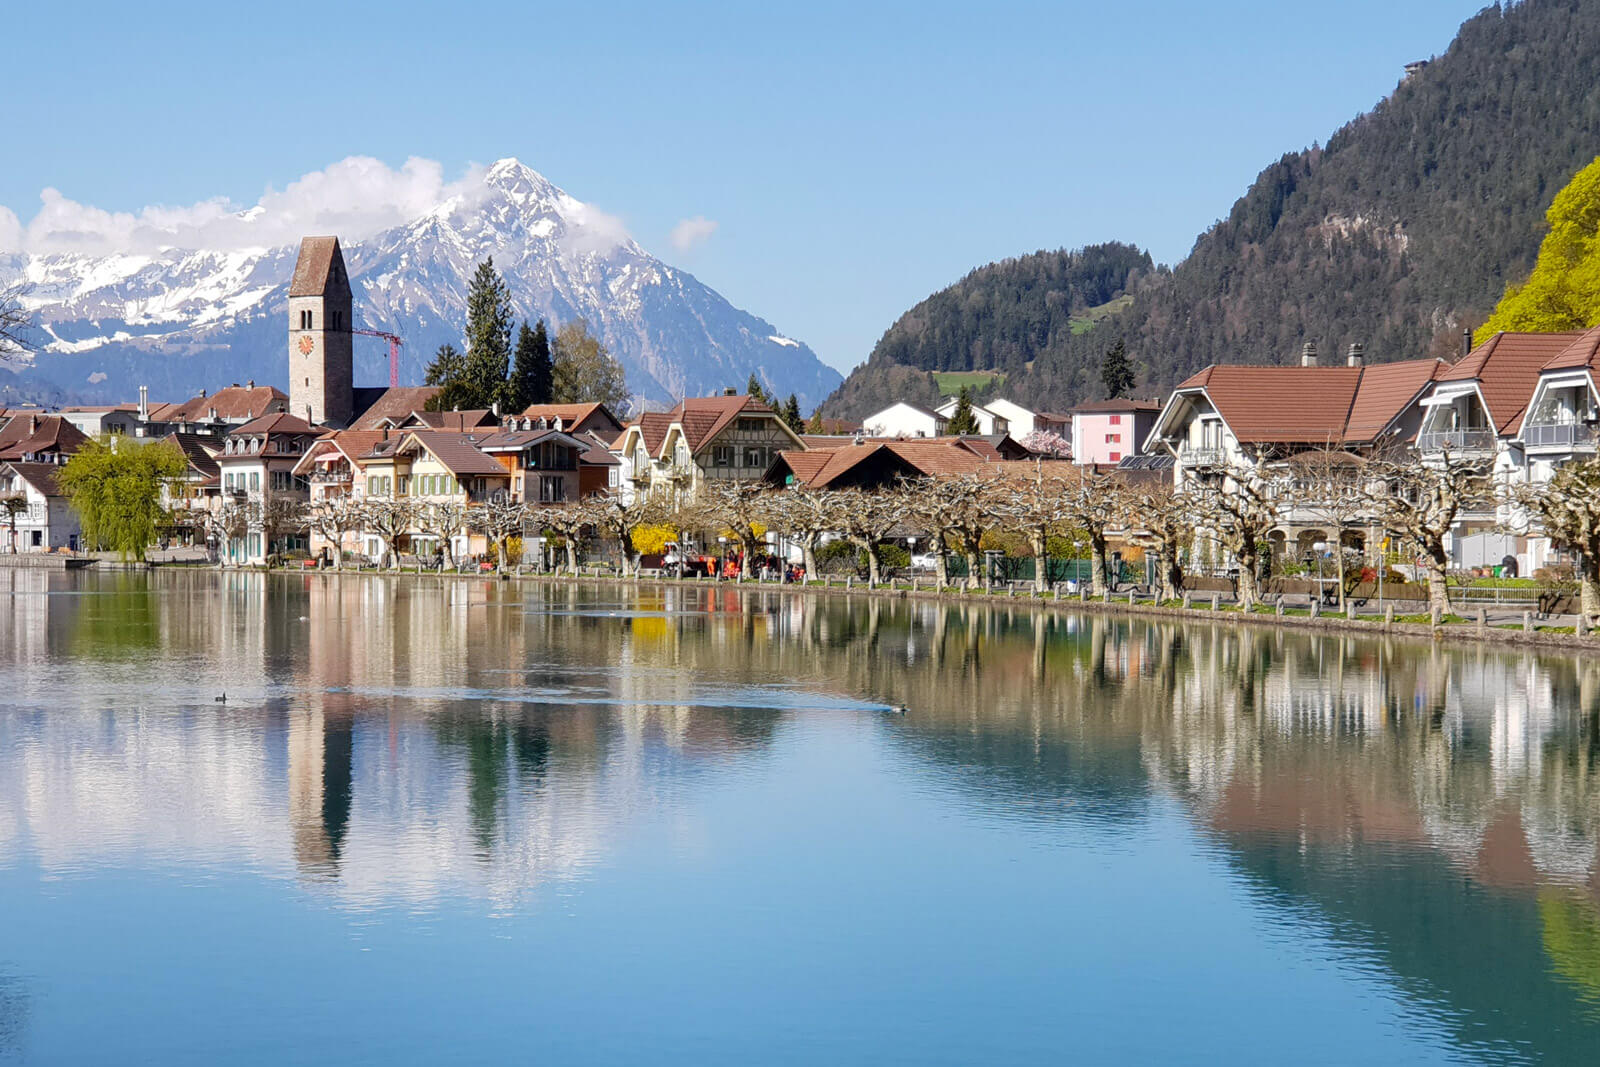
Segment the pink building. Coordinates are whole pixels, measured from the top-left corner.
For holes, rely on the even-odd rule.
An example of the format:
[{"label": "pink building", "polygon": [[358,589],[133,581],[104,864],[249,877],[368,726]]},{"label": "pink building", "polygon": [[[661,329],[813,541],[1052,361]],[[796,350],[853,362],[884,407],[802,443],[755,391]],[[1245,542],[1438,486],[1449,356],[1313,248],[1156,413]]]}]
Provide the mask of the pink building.
[{"label": "pink building", "polygon": [[1075,462],[1084,465],[1094,464],[1113,465],[1128,457],[1142,454],[1142,446],[1159,416],[1161,406],[1158,402],[1124,399],[1112,399],[1082,404],[1072,409],[1072,454]]}]

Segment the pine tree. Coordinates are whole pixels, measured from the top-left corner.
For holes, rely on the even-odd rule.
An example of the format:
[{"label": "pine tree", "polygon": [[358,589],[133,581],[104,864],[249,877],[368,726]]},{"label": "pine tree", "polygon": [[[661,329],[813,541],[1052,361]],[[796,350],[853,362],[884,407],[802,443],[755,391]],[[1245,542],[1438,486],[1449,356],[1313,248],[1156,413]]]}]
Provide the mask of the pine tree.
[{"label": "pine tree", "polygon": [[513,414],[522,412],[531,405],[550,403],[553,367],[546,327],[542,319],[531,329],[524,320],[518,333],[511,374],[506,383],[505,396],[502,402],[504,410]]},{"label": "pine tree", "polygon": [[824,433],[824,425],[820,407],[815,409],[809,421],[806,425],[805,433],[820,435]]},{"label": "pine tree", "polygon": [[796,395],[791,393],[783,406],[782,417],[786,424],[797,433],[803,432],[804,420],[801,414]]},{"label": "pine tree", "polygon": [[1101,368],[1101,377],[1108,398],[1116,398],[1126,396],[1133,388],[1136,383],[1136,375],[1133,367],[1126,355],[1124,342],[1120,337],[1105,354]]},{"label": "pine tree", "polygon": [[463,394],[469,407],[485,408],[502,399],[507,379],[511,352],[512,309],[509,290],[504,280],[494,268],[491,256],[478,266],[470,283],[467,299],[466,353],[462,376]]},{"label": "pine tree", "polygon": [[472,407],[472,397],[467,388],[465,374],[466,359],[453,345],[445,344],[440,346],[425,373],[425,384],[440,387],[439,392],[426,403],[427,410],[445,411]]},{"label": "pine tree", "polygon": [[770,399],[765,392],[756,374],[752,372],[748,380],[746,392],[749,397],[760,402],[766,403],[770,403]]},{"label": "pine tree", "polygon": [[978,433],[979,428],[973,409],[970,389],[963,385],[958,395],[957,404],[947,424],[947,433],[954,435],[973,435]]}]

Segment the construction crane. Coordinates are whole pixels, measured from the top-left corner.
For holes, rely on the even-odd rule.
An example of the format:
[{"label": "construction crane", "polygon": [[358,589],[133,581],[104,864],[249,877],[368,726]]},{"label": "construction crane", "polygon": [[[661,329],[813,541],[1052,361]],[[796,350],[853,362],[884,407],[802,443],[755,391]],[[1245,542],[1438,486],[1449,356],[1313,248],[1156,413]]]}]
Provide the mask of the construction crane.
[{"label": "construction crane", "polygon": [[398,370],[399,348],[404,342],[398,335],[382,331],[367,329],[351,329],[353,334],[385,338],[389,344],[389,363],[390,377],[389,384],[392,389],[398,386]]}]

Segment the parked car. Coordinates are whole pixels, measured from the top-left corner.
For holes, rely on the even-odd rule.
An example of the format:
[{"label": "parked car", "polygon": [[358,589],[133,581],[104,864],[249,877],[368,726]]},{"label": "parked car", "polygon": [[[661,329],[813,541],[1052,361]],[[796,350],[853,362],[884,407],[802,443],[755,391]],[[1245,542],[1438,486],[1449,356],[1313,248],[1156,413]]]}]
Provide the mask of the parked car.
[{"label": "parked car", "polygon": [[919,553],[911,556],[911,567],[914,572],[937,572],[939,557],[937,553]]}]

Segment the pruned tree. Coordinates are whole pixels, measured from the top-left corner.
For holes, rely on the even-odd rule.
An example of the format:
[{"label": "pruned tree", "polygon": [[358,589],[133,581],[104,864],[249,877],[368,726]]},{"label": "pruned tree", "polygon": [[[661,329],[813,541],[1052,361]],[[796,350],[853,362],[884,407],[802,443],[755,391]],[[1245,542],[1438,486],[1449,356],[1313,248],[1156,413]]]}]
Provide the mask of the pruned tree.
[{"label": "pruned tree", "polygon": [[[1074,466],[1060,479],[1063,496],[1062,503],[1067,523],[1086,534],[1091,554],[1091,586],[1093,595],[1100,596],[1107,592],[1108,544],[1110,531],[1122,527],[1126,522],[1124,484],[1106,475],[1097,473],[1089,466]],[[1047,588],[1047,582],[1039,580],[1036,573],[1036,587],[1041,591]]]},{"label": "pruned tree", "polygon": [[1475,505],[1489,506],[1494,500],[1486,460],[1459,458],[1447,451],[1424,462],[1410,454],[1376,461],[1368,490],[1375,515],[1384,528],[1416,544],[1426,573],[1430,608],[1443,614],[1450,611],[1447,583],[1448,554],[1447,538],[1462,512]]},{"label": "pruned tree", "polygon": [[379,537],[384,544],[387,561],[392,568],[399,565],[401,540],[415,530],[420,509],[419,502],[412,498],[398,498],[368,497],[362,503],[362,527]]},{"label": "pruned tree", "polygon": [[949,584],[945,549],[948,540],[961,555],[967,564],[966,587],[975,589],[981,580],[982,537],[999,522],[1005,497],[1001,482],[992,471],[979,470],[945,478],[923,478],[907,483],[909,514],[935,536],[937,580],[941,588]]},{"label": "pruned tree", "polygon": [[773,490],[763,482],[708,482],[702,489],[699,502],[702,509],[713,523],[740,546],[742,560],[740,574],[745,579],[752,577],[754,556],[762,547],[765,529],[771,525],[775,509],[772,504]]},{"label": "pruned tree", "polygon": [[1196,484],[1193,491],[1200,505],[1200,515],[1209,532],[1223,548],[1229,552],[1238,566],[1237,599],[1241,610],[1251,611],[1260,600],[1258,578],[1262,551],[1272,528],[1278,520],[1278,503],[1274,486],[1257,465],[1234,464],[1224,469],[1216,480]]},{"label": "pruned tree", "polygon": [[506,498],[489,500],[472,507],[468,520],[471,527],[483,533],[496,552],[497,571],[503,573],[507,565],[507,542],[512,538],[521,534],[529,518],[529,507],[524,503]]},{"label": "pruned tree", "polygon": [[18,520],[29,511],[29,504],[24,492],[10,492],[0,498],[0,521],[4,521],[8,530],[8,552],[15,553]]},{"label": "pruned tree", "polygon": [[287,538],[293,535],[306,532],[309,528],[309,515],[306,503],[289,496],[274,495],[250,504],[250,523],[262,532],[263,540],[268,558],[281,554],[281,544]]},{"label": "pruned tree", "polygon": [[217,508],[199,513],[210,541],[214,540],[217,547],[217,555],[215,561],[219,567],[226,561],[228,546],[233,540],[245,538],[250,525],[251,513],[248,504],[240,501],[227,501]]},{"label": "pruned tree", "polygon": [[1339,605],[1343,610],[1347,591],[1347,564],[1343,542],[1346,531],[1359,528],[1363,521],[1372,518],[1371,498],[1365,483],[1368,465],[1364,458],[1330,444],[1325,447],[1296,455],[1287,461],[1289,481],[1285,500],[1320,524],[1328,527],[1335,554]]},{"label": "pruned tree", "polygon": [[332,555],[336,569],[342,569],[342,559],[346,534],[361,528],[363,513],[361,502],[345,493],[320,499],[310,504],[309,519],[311,527],[319,536],[333,544]]},{"label": "pruned tree", "polygon": [[608,493],[591,498],[591,514],[594,524],[605,531],[618,542],[624,576],[630,576],[636,573],[638,554],[632,539],[633,531],[640,526],[655,520],[660,514],[660,505],[647,495],[638,495],[626,500],[620,494]]},{"label": "pruned tree", "polygon": [[818,576],[816,552],[821,545],[823,535],[838,528],[835,516],[835,493],[829,490],[812,488],[801,484],[777,492],[770,498],[769,507],[774,523],[780,527],[788,538],[801,547],[806,577],[813,578]]},{"label": "pruned tree", "polygon": [[868,586],[876,586],[883,578],[882,543],[905,518],[908,504],[907,494],[901,489],[884,489],[875,491],[845,490],[834,494],[832,510],[833,525],[842,535],[865,553],[868,561]]},{"label": "pruned tree", "polygon": [[1533,518],[1551,540],[1566,547],[1577,556],[1580,585],[1580,611],[1591,624],[1600,621],[1600,457],[1564,465],[1545,485],[1524,487],[1516,494],[1516,501],[1527,516]]},{"label": "pruned tree", "polygon": [[[1042,592],[1048,590],[1048,539],[1067,525],[1077,509],[1067,500],[1071,486],[1065,473],[1036,462],[1027,474],[1012,474],[1005,480],[998,511],[1005,527],[1026,537],[1035,560],[1035,590]],[[1100,576],[1103,589],[1103,569]]]},{"label": "pruned tree", "polygon": [[595,508],[590,500],[577,502],[546,503],[538,506],[529,517],[530,525],[553,532],[563,539],[568,568],[573,575],[577,575],[579,563],[577,547],[586,530],[595,524]]},{"label": "pruned tree", "polygon": [[1126,529],[1132,542],[1154,550],[1162,563],[1157,575],[1159,600],[1172,600],[1181,596],[1184,583],[1181,553],[1192,540],[1198,518],[1198,502],[1194,496],[1180,493],[1169,480],[1157,485],[1148,484],[1127,493],[1124,503]]},{"label": "pruned tree", "polygon": [[437,538],[451,567],[457,566],[453,548],[453,539],[467,528],[471,520],[471,510],[462,504],[447,501],[425,503],[420,510],[418,520],[419,528],[424,532]]}]

